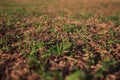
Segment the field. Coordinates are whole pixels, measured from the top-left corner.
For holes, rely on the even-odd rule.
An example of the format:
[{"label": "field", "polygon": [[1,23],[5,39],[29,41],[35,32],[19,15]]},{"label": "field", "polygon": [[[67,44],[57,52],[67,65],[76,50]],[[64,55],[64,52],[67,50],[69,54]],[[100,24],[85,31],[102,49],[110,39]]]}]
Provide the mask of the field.
[{"label": "field", "polygon": [[120,80],[120,0],[103,0],[105,1],[99,0],[0,0],[0,80]]}]

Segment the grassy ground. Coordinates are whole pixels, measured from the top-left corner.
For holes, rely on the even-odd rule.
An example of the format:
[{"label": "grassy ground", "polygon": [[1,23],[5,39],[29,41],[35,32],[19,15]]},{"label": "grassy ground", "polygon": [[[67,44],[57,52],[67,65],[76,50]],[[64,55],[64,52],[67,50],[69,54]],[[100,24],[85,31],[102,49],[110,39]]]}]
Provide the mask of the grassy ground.
[{"label": "grassy ground", "polygon": [[12,0],[3,0],[5,1],[0,0],[0,80],[120,80],[120,22],[120,0],[103,0],[105,1],[97,0],[68,0],[70,1],[64,0],[38,0],[40,1],[34,0],[18,0],[20,1]]}]

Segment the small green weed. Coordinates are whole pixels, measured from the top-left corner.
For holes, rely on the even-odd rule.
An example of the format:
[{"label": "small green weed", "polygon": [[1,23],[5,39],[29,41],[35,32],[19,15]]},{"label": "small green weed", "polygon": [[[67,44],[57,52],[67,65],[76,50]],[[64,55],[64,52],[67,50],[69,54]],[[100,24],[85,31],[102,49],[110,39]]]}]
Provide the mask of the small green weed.
[{"label": "small green weed", "polygon": [[62,42],[58,43],[55,45],[54,45],[48,49],[50,50],[47,51],[47,53],[51,54],[55,54],[60,55],[66,51],[68,51],[71,45],[71,43],[67,40],[69,39],[63,39]]},{"label": "small green weed", "polygon": [[[39,41],[33,41],[30,43],[30,47],[29,47],[31,50],[28,56],[28,60],[29,62],[28,63],[31,67],[34,62],[36,65],[40,65],[40,61],[38,59],[41,57],[38,58],[37,54],[38,56],[38,50],[44,47],[44,43]],[[34,65],[33,64],[33,66],[34,66]]]},{"label": "small green weed", "polygon": [[88,76],[85,76],[83,71],[81,70],[79,70],[73,73],[67,77],[66,76],[66,80],[80,80],[78,79],[82,80],[86,80],[84,79]]}]

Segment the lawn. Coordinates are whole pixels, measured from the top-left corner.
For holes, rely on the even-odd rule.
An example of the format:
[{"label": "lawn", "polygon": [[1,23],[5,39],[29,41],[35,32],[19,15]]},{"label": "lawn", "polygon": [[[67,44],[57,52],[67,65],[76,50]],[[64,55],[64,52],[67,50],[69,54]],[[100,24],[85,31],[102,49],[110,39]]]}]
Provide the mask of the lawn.
[{"label": "lawn", "polygon": [[20,1],[14,0],[0,0],[0,80],[120,80],[120,1],[118,0],[72,0],[66,1],[68,0],[18,0]]}]

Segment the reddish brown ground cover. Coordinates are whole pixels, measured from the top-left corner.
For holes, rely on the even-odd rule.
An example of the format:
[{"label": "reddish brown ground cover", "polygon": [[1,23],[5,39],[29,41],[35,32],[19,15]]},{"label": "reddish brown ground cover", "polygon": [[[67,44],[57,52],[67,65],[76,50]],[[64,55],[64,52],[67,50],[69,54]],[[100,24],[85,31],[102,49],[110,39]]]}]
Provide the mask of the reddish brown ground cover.
[{"label": "reddish brown ground cover", "polygon": [[[16,1],[14,0],[15,3],[13,7],[7,7],[2,5],[0,13],[0,80],[119,80],[120,78],[120,20],[120,0],[107,0],[103,1],[99,0],[98,1],[94,0],[90,1],[86,0],[74,0],[76,1],[70,0],[69,1],[63,0],[58,1],[56,0],[52,0],[52,3],[50,0],[46,1],[41,0],[41,2],[35,2],[28,0],[22,0]],[[20,2],[27,4],[23,6],[16,6]],[[34,3],[34,6],[31,4]]]}]

